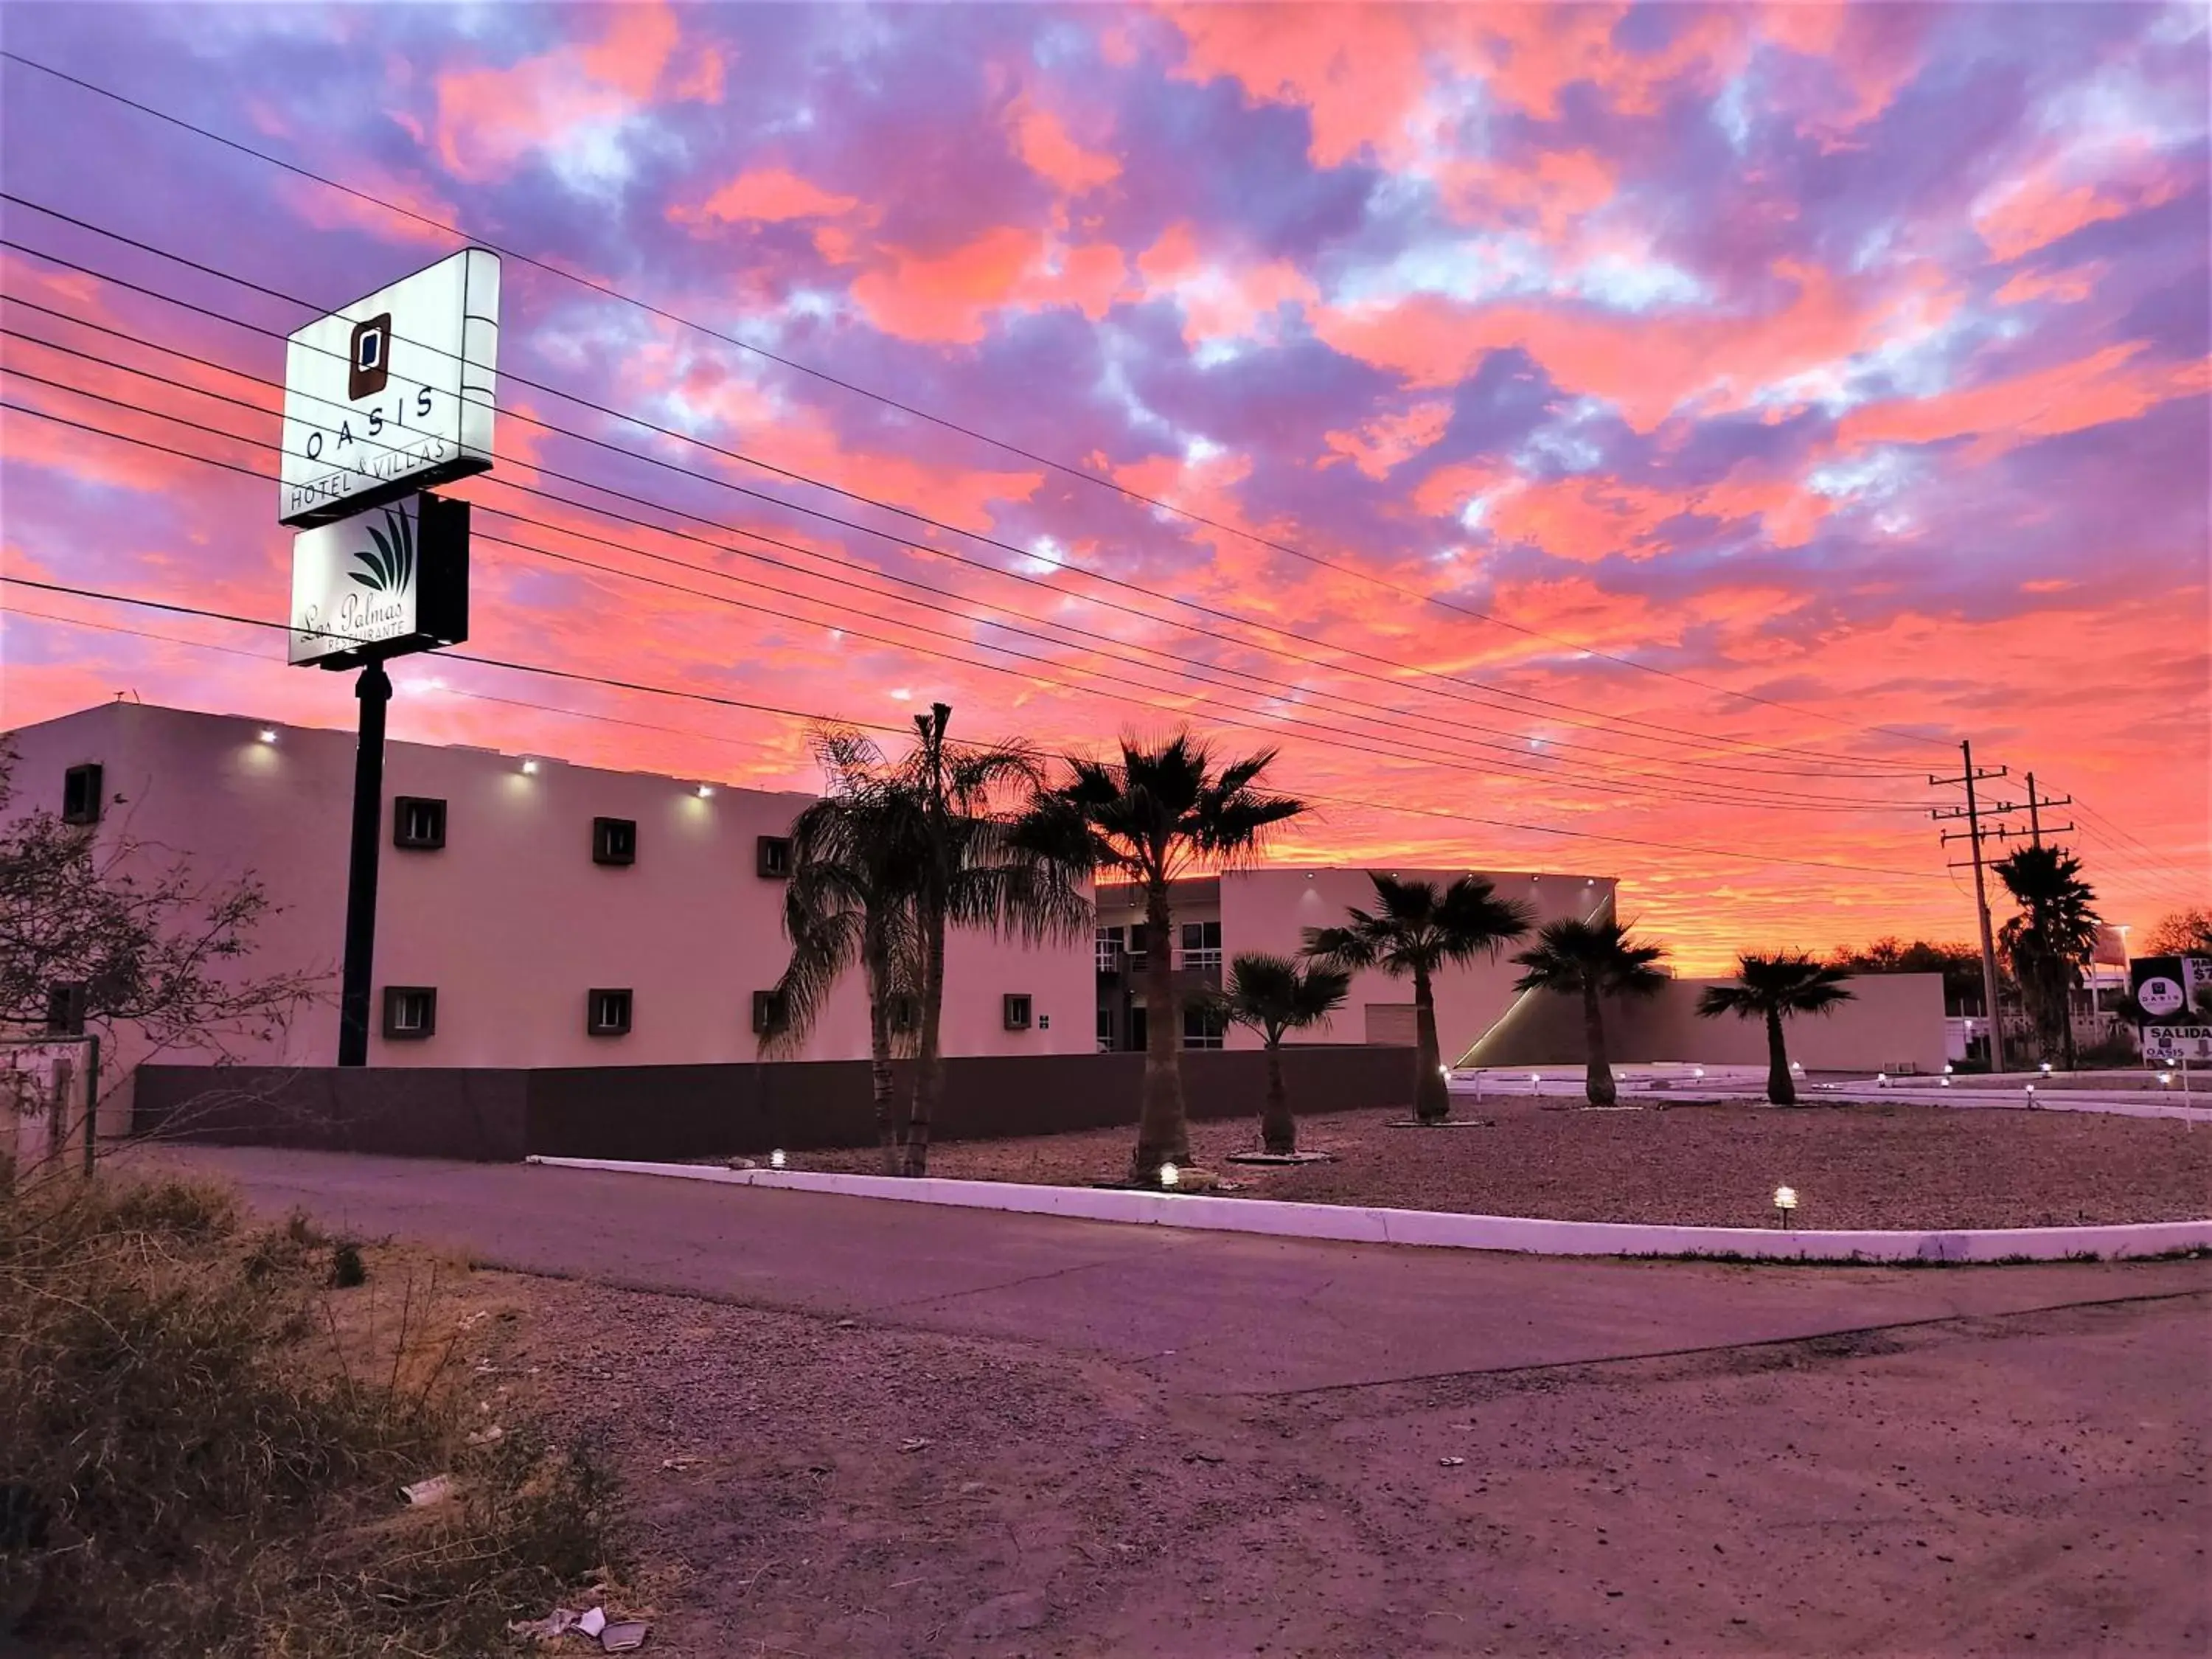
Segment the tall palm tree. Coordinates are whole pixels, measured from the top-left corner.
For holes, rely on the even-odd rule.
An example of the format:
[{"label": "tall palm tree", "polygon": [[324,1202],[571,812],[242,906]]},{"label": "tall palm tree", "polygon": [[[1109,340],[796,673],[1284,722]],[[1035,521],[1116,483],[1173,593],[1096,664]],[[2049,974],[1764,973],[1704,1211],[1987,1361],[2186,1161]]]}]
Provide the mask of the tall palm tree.
[{"label": "tall palm tree", "polygon": [[920,857],[914,908],[920,941],[920,1012],[915,1091],[905,1136],[903,1172],[915,1178],[926,1174],[931,1133],[945,1086],[940,1037],[948,927],[981,928],[1034,944],[1050,939],[1087,939],[1096,915],[1085,886],[1092,864],[1085,850],[1039,844],[1017,833],[1042,784],[1042,770],[1034,753],[1019,743],[981,747],[947,743],[951,708],[935,702],[927,714],[914,717],[919,739],[887,780],[907,817],[902,835],[919,847]]},{"label": "tall palm tree", "polygon": [[1662,946],[1634,941],[1627,936],[1627,925],[1610,917],[1600,922],[1570,917],[1550,922],[1540,929],[1535,945],[1516,955],[1513,960],[1527,970],[1514,986],[1516,991],[1542,990],[1580,997],[1583,1006],[1587,1059],[1587,1098],[1593,1106],[1610,1106],[1616,1103],[1617,1091],[1607,1054],[1602,1018],[1602,997],[1653,996],[1668,981],[1654,965],[1666,954]]},{"label": "tall palm tree", "polygon": [[1255,857],[1277,827],[1307,810],[1296,798],[1266,793],[1256,786],[1277,754],[1273,749],[1222,764],[1206,743],[1184,730],[1153,747],[1122,738],[1118,762],[1070,757],[1065,781],[1036,796],[1018,839],[1042,856],[1062,863],[1078,859],[1141,884],[1146,897],[1147,1039],[1143,1101],[1131,1177],[1140,1185],[1156,1181],[1161,1164],[1188,1158],[1188,1129],[1181,1079],[1182,1018],[1173,975],[1171,882],[1196,870],[1237,867]]},{"label": "tall palm tree", "polygon": [[880,757],[866,740],[846,731],[817,732],[813,745],[830,781],[830,793],[802,811],[790,828],[791,866],[782,920],[793,955],[773,991],[776,1015],[758,1042],[763,1054],[780,1058],[799,1051],[837,981],[856,963],[862,971],[869,1012],[872,1097],[885,1175],[899,1174],[901,1161],[894,1108],[893,1051],[912,1049],[914,1021],[895,1019],[893,1009],[920,989],[921,951],[915,908],[921,864],[921,848],[908,829],[911,816],[880,775]]},{"label": "tall palm tree", "polygon": [[2038,1033],[2039,1045],[2045,1056],[2060,1055],[2067,1070],[2075,1067],[2075,1057],[2069,1001],[2083,966],[2091,960],[2102,921],[2094,908],[2095,893],[2081,878],[2081,861],[2063,848],[2038,844],[2019,848],[1993,866],[2020,912],[2002,926],[2000,940]]},{"label": "tall palm tree", "polygon": [[1281,1067],[1281,1045],[1287,1032],[1323,1024],[1348,995],[1351,975],[1343,970],[1263,953],[1241,953],[1231,961],[1224,988],[1207,1000],[1213,1011],[1228,1022],[1246,1026],[1261,1036],[1267,1056],[1267,1090],[1261,1122],[1263,1147],[1270,1154],[1286,1155],[1296,1152],[1296,1122],[1289,1104]]},{"label": "tall palm tree", "polygon": [[1491,883],[1475,875],[1461,876],[1440,890],[1436,884],[1369,872],[1380,907],[1374,914],[1350,908],[1350,925],[1305,930],[1305,954],[1345,970],[1379,969],[1394,977],[1411,976],[1414,994],[1417,1042],[1414,1099],[1417,1120],[1425,1124],[1442,1123],[1449,1115],[1449,1094],[1441,1065],[1432,989],[1433,975],[1445,966],[1497,955],[1504,946],[1526,934],[1533,917],[1527,905],[1498,897]]},{"label": "tall palm tree", "polygon": [[1784,1035],[1783,1019],[1796,1014],[1828,1012],[1855,994],[1844,986],[1850,975],[1802,953],[1742,954],[1739,957],[1737,979],[1732,983],[1707,987],[1701,994],[1697,1011],[1701,1017],[1716,1018],[1728,1014],[1765,1020],[1770,1057],[1768,1097],[1771,1103],[1784,1107],[1797,1103]]}]

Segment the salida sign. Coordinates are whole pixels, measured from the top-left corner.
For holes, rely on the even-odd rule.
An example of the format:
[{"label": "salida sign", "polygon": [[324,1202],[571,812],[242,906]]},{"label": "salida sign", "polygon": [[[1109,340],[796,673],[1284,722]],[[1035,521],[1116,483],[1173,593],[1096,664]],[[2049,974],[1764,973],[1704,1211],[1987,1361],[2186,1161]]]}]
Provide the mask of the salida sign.
[{"label": "salida sign", "polygon": [[297,526],[323,524],[491,466],[500,283],[500,259],[489,251],[470,247],[299,329],[288,338],[279,521]]},{"label": "salida sign", "polygon": [[295,538],[289,663],[337,668],[459,641],[467,637],[469,505],[424,493],[368,513],[304,532]]},{"label": "salida sign", "polygon": [[2184,1059],[2212,1060],[2212,960],[2193,957],[2166,956],[2136,957],[2130,964],[2130,987],[2136,1004],[2146,1018],[2141,1027],[2143,1058],[2154,1062]]}]

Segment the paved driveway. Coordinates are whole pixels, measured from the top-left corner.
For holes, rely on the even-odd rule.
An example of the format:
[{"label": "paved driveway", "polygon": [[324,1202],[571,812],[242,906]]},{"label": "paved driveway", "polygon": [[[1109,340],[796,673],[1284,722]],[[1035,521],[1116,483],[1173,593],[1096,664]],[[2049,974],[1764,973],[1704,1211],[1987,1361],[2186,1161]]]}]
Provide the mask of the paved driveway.
[{"label": "paved driveway", "polygon": [[327,1225],[377,1237],[392,1233],[452,1248],[485,1265],[766,1307],[868,1316],[870,1322],[1030,1341],[1137,1364],[1176,1393],[1273,1393],[1661,1355],[2069,1306],[2169,1298],[2194,1311],[2212,1291],[2212,1263],[2192,1261],[1934,1269],[1760,1267],[1540,1258],[1154,1229],[532,1166],[467,1164],[245,1148],[169,1148],[152,1155],[234,1180],[259,1208],[306,1208]]}]

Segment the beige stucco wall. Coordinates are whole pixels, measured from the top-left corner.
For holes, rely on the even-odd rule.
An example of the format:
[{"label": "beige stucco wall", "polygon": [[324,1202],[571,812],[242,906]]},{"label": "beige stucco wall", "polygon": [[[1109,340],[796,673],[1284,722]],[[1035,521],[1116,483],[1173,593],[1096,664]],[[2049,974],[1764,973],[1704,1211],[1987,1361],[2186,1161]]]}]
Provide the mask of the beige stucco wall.
[{"label": "beige stucco wall", "polygon": [[[526,775],[520,757],[477,749],[390,743],[386,750],[375,986],[404,983],[438,987],[437,1033],[424,1042],[370,1040],[373,1066],[540,1066],[689,1063],[754,1059],[750,994],[772,985],[786,961],[779,921],[783,884],[756,873],[756,837],[782,833],[809,796],[720,788],[702,799],[693,781],[578,767],[545,757]],[[327,975],[331,1004],[310,1012],[284,1042],[241,1055],[265,1064],[333,1063],[355,742],[352,732],[284,726],[265,744],[258,720],[118,702],[15,732],[17,808],[58,807],[64,768],[97,760],[112,798],[101,829],[188,856],[195,873],[214,881],[255,872],[283,908],[258,931],[256,965]],[[949,944],[944,1047],[952,1054],[1088,1052],[1093,1046],[1093,969],[1087,933],[1079,944],[1042,951],[958,933]],[[803,1058],[831,1059],[866,1054],[866,1004],[855,975],[832,1000]],[[447,800],[447,846],[432,852],[392,846],[392,798],[433,796]],[[584,1030],[586,991],[622,986],[635,991],[634,1030],[625,1036],[593,1038]],[[635,819],[640,851],[633,866],[598,866],[589,855],[594,816]],[[1049,1028],[1005,1031],[1000,998],[1026,991]]]}]

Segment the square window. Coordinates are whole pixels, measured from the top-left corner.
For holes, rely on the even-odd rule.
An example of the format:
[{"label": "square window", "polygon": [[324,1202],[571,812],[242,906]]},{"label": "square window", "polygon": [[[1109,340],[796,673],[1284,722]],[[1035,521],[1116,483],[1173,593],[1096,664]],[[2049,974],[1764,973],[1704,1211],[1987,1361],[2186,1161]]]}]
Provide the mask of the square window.
[{"label": "square window", "polygon": [[418,850],[436,850],[446,845],[447,802],[442,799],[404,797],[394,798],[394,845],[398,848]]},{"label": "square window", "polygon": [[601,817],[593,819],[592,858],[596,864],[612,866],[630,866],[635,861],[637,840],[635,821]]},{"label": "square window", "polygon": [[48,1035],[72,1036],[83,1035],[87,1010],[87,988],[82,982],[58,982],[49,986],[47,995],[46,1028]]},{"label": "square window", "polygon": [[62,815],[64,822],[72,824],[90,824],[100,821],[103,802],[103,768],[97,763],[70,767],[65,771]]},{"label": "square window", "polygon": [[593,1036],[617,1036],[628,1034],[632,1028],[633,992],[628,988],[595,988],[587,993],[587,1033]]},{"label": "square window", "polygon": [[1190,1049],[1218,1049],[1224,1047],[1225,1023],[1220,1017],[1203,1007],[1193,1006],[1185,1008],[1183,1024],[1183,1048]]},{"label": "square window", "polygon": [[437,993],[434,988],[386,986],[383,997],[383,1036],[393,1040],[421,1040],[434,1034]]},{"label": "square window", "polygon": [[751,1028],[755,1033],[765,1035],[779,1030],[783,1024],[784,1016],[782,1000],[775,992],[769,990],[757,990],[752,994]]},{"label": "square window", "polygon": [[1032,1022],[1032,998],[1027,994],[1006,994],[1003,999],[1004,1027],[1009,1030],[1024,1030],[1030,1028]]},{"label": "square window", "polygon": [[765,878],[786,878],[790,873],[791,848],[788,838],[763,836],[757,842],[757,867],[758,875]]}]

